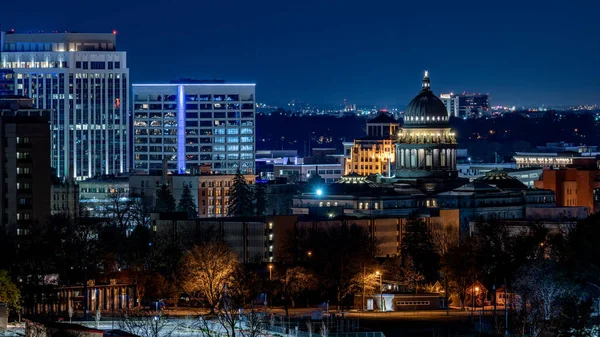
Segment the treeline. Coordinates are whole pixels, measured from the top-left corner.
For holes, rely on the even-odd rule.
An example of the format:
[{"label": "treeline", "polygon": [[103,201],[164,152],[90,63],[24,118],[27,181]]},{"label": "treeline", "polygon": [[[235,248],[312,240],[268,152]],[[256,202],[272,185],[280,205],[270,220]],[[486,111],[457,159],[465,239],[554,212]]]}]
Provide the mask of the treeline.
[{"label": "treeline", "polygon": [[[540,145],[544,145],[548,142],[564,141],[577,144],[584,143],[592,145],[600,143],[600,130],[593,114],[589,113],[576,114],[574,113],[549,111],[534,117],[530,114],[514,112],[498,118],[484,119],[470,119],[466,120],[454,118],[450,120],[451,127],[456,131],[460,148],[467,148],[471,157],[475,160],[495,162],[495,152],[500,160],[510,160],[516,151],[529,151]],[[303,116],[287,114],[279,110],[270,115],[257,114],[257,150],[282,149],[294,149],[302,156],[308,148],[310,138],[310,147],[337,147],[340,151],[343,141],[351,141],[366,135],[366,123],[369,118],[353,116],[338,117],[334,116]],[[294,126],[289,128],[281,128],[282,125]]]}]

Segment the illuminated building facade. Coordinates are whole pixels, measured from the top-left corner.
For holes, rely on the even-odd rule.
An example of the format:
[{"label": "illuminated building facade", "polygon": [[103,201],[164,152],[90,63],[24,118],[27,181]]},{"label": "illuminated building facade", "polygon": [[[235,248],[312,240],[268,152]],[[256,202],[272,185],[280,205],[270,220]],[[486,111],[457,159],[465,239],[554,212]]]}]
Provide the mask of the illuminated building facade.
[{"label": "illuminated building facade", "polygon": [[452,93],[448,93],[450,94],[440,94],[440,99],[444,104],[448,113],[448,117],[455,116],[453,117],[458,117],[459,115],[459,96]]},{"label": "illuminated building facade", "polygon": [[[177,201],[180,199],[186,186],[189,188],[193,197],[196,202],[199,217],[223,217],[227,215],[229,200],[229,192],[232,185],[235,175],[208,174],[204,175],[133,175],[129,177],[129,191],[134,194],[155,198],[158,190],[165,184],[170,188],[173,195]],[[254,175],[249,174],[244,176],[248,185],[254,186],[255,179]]]},{"label": "illuminated building facade", "polygon": [[130,166],[128,142],[129,71],[127,67],[126,52],[116,50],[116,34],[59,33],[27,34],[2,33],[3,37],[0,46],[0,68],[15,71],[12,75],[14,88],[12,93],[33,98],[37,108],[51,110],[51,164],[56,170],[58,176],[66,178],[71,170],[75,178],[79,180],[101,175],[127,172]]},{"label": "illuminated building facade", "polygon": [[446,108],[448,113],[448,117],[453,116],[463,118],[475,118],[487,115],[490,111],[491,104],[488,94],[472,93],[465,92],[461,94],[447,93],[440,94],[440,99]]},{"label": "illuminated building facade", "polygon": [[395,161],[395,143],[397,136],[399,125],[395,119],[384,113],[380,113],[378,116],[372,119],[367,122],[367,136],[355,140],[353,145],[350,150],[350,156],[346,160],[345,174],[355,174],[363,176],[367,176],[373,174],[377,174],[388,178],[393,172],[393,164]]},{"label": "illuminated building facade", "polygon": [[245,174],[254,173],[255,147],[255,84],[197,83],[186,83],[154,84],[134,84],[133,137],[134,170],[145,172],[162,171],[164,159],[169,171],[181,174],[192,173],[202,167],[215,174],[235,174],[238,169]]},{"label": "illuminated building facade", "polygon": [[581,206],[588,207],[591,211],[596,212],[600,209],[600,170],[597,158],[586,158],[588,159],[574,158],[573,165],[556,169],[550,168],[544,168],[541,179],[534,182],[535,187],[554,191],[556,195],[556,202],[557,206]]},{"label": "illuminated building facade", "polygon": [[452,179],[457,177],[456,162],[456,151],[457,145],[455,135],[450,128],[448,114],[442,101],[434,95],[430,88],[430,80],[426,71],[420,93],[409,103],[405,112],[403,125],[396,146],[396,176],[405,179],[421,179],[435,178]]},{"label": "illuminated building facade", "polygon": [[13,89],[15,88],[14,81],[14,73],[12,70],[8,69],[0,69],[0,96],[3,96],[14,95],[15,90]]}]

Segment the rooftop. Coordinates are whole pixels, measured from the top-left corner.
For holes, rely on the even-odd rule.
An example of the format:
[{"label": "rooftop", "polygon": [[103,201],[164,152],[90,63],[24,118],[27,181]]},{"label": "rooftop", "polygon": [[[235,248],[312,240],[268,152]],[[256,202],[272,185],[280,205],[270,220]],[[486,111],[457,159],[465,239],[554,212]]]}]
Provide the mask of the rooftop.
[{"label": "rooftop", "polygon": [[29,34],[15,33],[5,33],[2,49],[2,51],[9,52],[36,52],[53,51],[57,52],[72,51],[116,51],[116,32],[112,33],[86,33],[64,32],[58,33],[54,32],[46,33],[33,33]]},{"label": "rooftop", "polygon": [[377,116],[367,122],[367,124],[398,124],[398,121],[394,118],[384,112],[380,112]]}]

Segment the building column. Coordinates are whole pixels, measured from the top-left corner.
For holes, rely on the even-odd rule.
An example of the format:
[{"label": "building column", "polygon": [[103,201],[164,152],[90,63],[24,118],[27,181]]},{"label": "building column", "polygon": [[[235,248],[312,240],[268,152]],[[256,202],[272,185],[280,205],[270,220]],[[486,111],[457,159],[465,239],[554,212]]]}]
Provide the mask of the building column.
[{"label": "building column", "polygon": [[451,168],[454,169],[456,168],[456,149],[452,149],[451,152],[452,150],[452,164]]},{"label": "building column", "polygon": [[404,168],[405,159],[404,154],[404,150],[400,150],[402,151],[399,151],[400,161],[400,168]]}]

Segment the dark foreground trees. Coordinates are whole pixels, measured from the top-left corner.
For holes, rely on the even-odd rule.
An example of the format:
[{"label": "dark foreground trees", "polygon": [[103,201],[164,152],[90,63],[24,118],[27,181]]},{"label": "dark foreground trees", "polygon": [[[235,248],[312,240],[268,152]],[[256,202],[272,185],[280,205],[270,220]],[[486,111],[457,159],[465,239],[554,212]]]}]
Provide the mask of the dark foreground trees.
[{"label": "dark foreground trees", "polygon": [[4,270],[0,270],[0,302],[6,303],[8,307],[9,313],[13,313],[17,312],[20,308],[20,303],[21,297],[20,292],[16,285],[12,281],[9,276],[8,272]]}]

